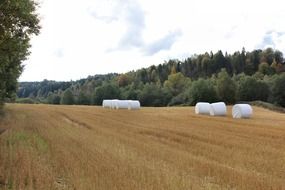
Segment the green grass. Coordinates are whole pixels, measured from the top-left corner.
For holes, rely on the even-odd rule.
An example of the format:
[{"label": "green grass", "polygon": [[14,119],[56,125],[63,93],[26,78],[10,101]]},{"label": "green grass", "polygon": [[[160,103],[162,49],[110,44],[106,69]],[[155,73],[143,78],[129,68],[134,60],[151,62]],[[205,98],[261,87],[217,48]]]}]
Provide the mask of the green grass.
[{"label": "green grass", "polygon": [[285,113],[285,108],[266,102],[260,101],[253,101],[251,102],[250,103],[250,104],[256,106],[268,109],[274,111],[282,113]]},{"label": "green grass", "polygon": [[47,142],[42,137],[37,134],[31,133],[24,131],[19,131],[17,132],[12,134],[7,137],[6,142],[7,146],[11,146],[11,147],[19,145],[24,146],[28,148],[34,148],[40,153],[46,153],[49,147]]},{"label": "green grass", "polygon": [[16,101],[16,103],[27,104],[33,104],[37,103],[34,99],[30,98],[17,98]]}]

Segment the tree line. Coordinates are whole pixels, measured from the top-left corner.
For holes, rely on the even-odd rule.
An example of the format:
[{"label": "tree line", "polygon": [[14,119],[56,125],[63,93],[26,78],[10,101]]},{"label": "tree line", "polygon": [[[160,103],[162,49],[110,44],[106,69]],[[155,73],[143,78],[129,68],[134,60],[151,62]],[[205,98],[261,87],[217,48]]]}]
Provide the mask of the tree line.
[{"label": "tree line", "polygon": [[23,62],[29,54],[30,42],[30,38],[34,35],[38,35],[40,31],[39,18],[36,12],[37,5],[34,0],[11,0],[9,1],[0,1],[0,112],[5,102],[11,102],[15,101],[26,103],[74,104],[95,105],[100,105],[103,99],[113,98],[122,99],[139,99],[143,106],[192,105],[199,101],[212,101],[223,100],[230,104],[239,101],[261,100],[270,102],[278,105],[285,106],[284,87],[284,76],[285,66],[282,52],[269,48],[262,50],[259,49],[248,52],[243,49],[230,54],[219,51],[215,53],[211,52],[192,56],[184,60],[170,60],[166,61],[162,64],[152,66],[123,74],[113,74],[89,76],[88,78],[76,81],[62,82],[49,81],[45,80],[41,82],[22,83],[18,84],[17,80],[23,69]]},{"label": "tree line", "polygon": [[214,54],[212,52],[193,56],[182,61],[178,60],[170,60],[162,64],[152,66],[123,74],[119,74],[97,75],[76,81],[64,82],[45,81],[34,83],[20,83],[20,87],[18,93],[18,102],[38,103],[61,104],[101,105],[103,99],[138,99],[143,106],[162,106],[185,105],[193,105],[199,101],[224,101],[227,103],[233,103],[241,101],[251,101],[258,100],[270,102],[281,106],[285,106],[285,65],[283,55],[280,51],[268,48],[264,50],[255,50],[251,52],[247,52],[243,49],[232,54],[223,54],[222,50]]}]

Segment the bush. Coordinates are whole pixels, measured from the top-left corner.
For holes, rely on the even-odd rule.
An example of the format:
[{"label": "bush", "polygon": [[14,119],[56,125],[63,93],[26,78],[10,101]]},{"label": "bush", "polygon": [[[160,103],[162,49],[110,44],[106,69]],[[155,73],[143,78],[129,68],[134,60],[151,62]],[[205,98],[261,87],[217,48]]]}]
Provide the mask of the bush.
[{"label": "bush", "polygon": [[173,96],[176,96],[182,92],[188,84],[190,80],[183,75],[183,74],[179,72],[179,73],[172,74],[168,76],[168,80],[164,82],[164,88],[165,88],[169,91],[170,91]]},{"label": "bush", "polygon": [[269,64],[265,62],[264,62],[260,64],[259,64],[258,68],[258,72],[259,72],[265,75],[271,75],[275,73],[275,69],[269,66]]},{"label": "bush", "polygon": [[51,104],[60,104],[61,98],[60,96],[56,94],[50,93],[47,98],[46,103]]},{"label": "bush", "polygon": [[140,93],[139,95],[139,99],[143,107],[144,106],[166,106],[168,103],[171,97],[171,96],[170,92],[165,89],[164,89],[157,85],[152,83],[153,84],[146,84],[143,89]]},{"label": "bush", "polygon": [[80,91],[77,101],[77,104],[82,105],[90,105],[90,101],[91,102],[89,97],[82,91]]},{"label": "bush", "polygon": [[185,93],[182,93],[172,98],[170,102],[169,101],[168,106],[181,105],[185,105],[185,104],[187,101],[187,97]]},{"label": "bush", "polygon": [[268,86],[265,82],[260,80],[256,80],[254,77],[246,76],[240,80],[238,88],[238,100],[241,101],[252,101],[256,100],[267,101],[268,97],[269,97],[270,91]]},{"label": "bush", "polygon": [[233,103],[235,102],[236,92],[236,85],[232,78],[229,76],[225,69],[221,69],[223,70],[218,74],[218,77],[216,81],[217,85],[217,92],[219,99],[226,102],[227,103]]},{"label": "bush", "polygon": [[35,104],[36,103],[33,99],[29,98],[18,98],[20,99],[16,99],[16,103],[27,104]]},{"label": "bush", "polygon": [[282,106],[285,107],[285,73],[275,78],[275,80],[273,82],[272,91],[272,95],[274,103]]},{"label": "bush", "polygon": [[131,100],[137,100],[138,98],[138,96],[140,92],[140,90],[135,88],[135,87],[133,84],[128,86],[124,88],[122,88],[120,89],[121,97],[121,98]]},{"label": "bush", "polygon": [[73,105],[74,103],[74,97],[70,89],[67,89],[63,94],[61,100],[61,102],[60,103],[64,105]]},{"label": "bush", "polygon": [[[278,112],[283,113],[285,113],[285,108],[280,107],[270,103],[261,101],[254,101],[249,103],[252,105],[262,107],[266,109],[267,109]],[[246,103],[248,103],[247,101]]]},{"label": "bush", "polygon": [[209,79],[200,79],[198,80],[193,82],[191,87],[189,91],[189,103],[192,105],[196,104],[198,102],[202,102],[200,101],[207,102],[213,102],[218,101],[217,94],[213,84]]},{"label": "bush", "polygon": [[106,83],[101,86],[96,88],[95,91],[92,101],[93,104],[96,105],[101,105],[104,99],[119,99],[120,97],[120,90],[118,86],[110,83]]}]

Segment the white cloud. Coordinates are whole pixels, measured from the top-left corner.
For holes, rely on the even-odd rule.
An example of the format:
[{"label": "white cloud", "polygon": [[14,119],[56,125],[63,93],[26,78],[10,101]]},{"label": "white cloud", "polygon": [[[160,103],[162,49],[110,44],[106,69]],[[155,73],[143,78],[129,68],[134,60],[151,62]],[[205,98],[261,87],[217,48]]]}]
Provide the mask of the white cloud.
[{"label": "white cloud", "polygon": [[25,71],[19,80],[24,81],[30,81],[46,79],[53,80],[74,80],[92,75],[113,72],[125,72],[154,64],[158,64],[170,58],[184,58],[193,54],[208,51],[216,51],[220,49],[230,53],[244,47],[248,50],[270,46],[279,49],[285,53],[285,27],[283,19],[285,18],[285,9],[281,0],[264,1],[230,0],[219,0],[215,1],[207,0],[172,0],[166,1],[158,0],[154,1],[148,0],[84,0],[80,1],[60,0],[42,0],[40,12],[42,19],[42,30],[40,35],[32,39],[32,53],[29,59],[25,63]]}]

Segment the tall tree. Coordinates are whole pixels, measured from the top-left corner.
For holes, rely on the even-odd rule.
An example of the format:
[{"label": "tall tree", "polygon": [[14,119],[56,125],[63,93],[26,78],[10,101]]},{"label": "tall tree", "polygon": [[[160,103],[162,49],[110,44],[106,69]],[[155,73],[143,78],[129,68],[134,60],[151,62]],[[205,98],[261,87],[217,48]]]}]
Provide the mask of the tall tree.
[{"label": "tall tree", "polygon": [[227,103],[233,103],[235,102],[236,92],[236,87],[235,83],[230,77],[226,71],[225,69],[221,69],[223,70],[218,74],[217,83],[217,93],[220,99],[226,102]]},{"label": "tall tree", "polygon": [[274,53],[274,59],[278,65],[280,62],[282,64],[284,60],[283,55],[284,54],[280,51],[276,50]]},{"label": "tall tree", "polygon": [[172,94],[174,96],[175,96],[182,92],[188,83],[189,81],[183,74],[179,72],[179,73],[169,75],[168,78],[168,80],[164,82],[164,87],[168,89]]},{"label": "tall tree", "polygon": [[253,77],[247,76],[245,76],[240,80],[238,90],[238,97],[240,101],[251,101],[256,100],[267,101],[267,100],[269,96],[270,90],[268,86],[265,82],[258,80]]},{"label": "tall tree", "polygon": [[36,10],[37,4],[32,0],[2,0],[0,3],[0,109],[4,102],[5,98],[11,98],[15,95],[17,87],[17,80],[21,73],[23,69],[22,61],[26,60],[28,55],[29,55],[30,41],[31,36],[39,34],[40,29],[38,15],[36,14]]},{"label": "tall tree", "polygon": [[274,74],[275,71],[274,66],[273,64],[273,67],[270,67],[268,63],[264,62],[260,64],[259,63],[258,71],[263,74],[265,75],[269,75]]},{"label": "tall tree", "polygon": [[198,102],[202,101],[207,102],[213,102],[218,100],[216,92],[212,82],[208,79],[208,80],[203,79],[199,79],[199,80],[193,82],[189,91],[189,98],[190,104],[194,105],[195,104]]},{"label": "tall tree", "polygon": [[82,105],[90,105],[91,101],[91,98],[90,98],[86,95],[84,91],[80,91],[77,102],[77,104]]},{"label": "tall tree", "polygon": [[275,54],[273,49],[272,48],[268,48],[262,52],[262,54],[260,62],[263,63],[261,62],[266,62],[270,65],[271,65],[275,57]]},{"label": "tall tree", "polygon": [[70,105],[74,104],[74,97],[70,89],[67,89],[63,94],[61,100],[61,102],[60,103],[64,105]]},{"label": "tall tree", "polygon": [[275,103],[284,107],[285,107],[285,73],[277,77],[274,81],[272,88],[272,92],[274,99],[274,103]]},{"label": "tall tree", "polygon": [[226,60],[221,50],[220,50],[214,55],[213,59],[213,63],[211,65],[211,69],[213,73],[215,73],[221,69],[221,68],[225,68],[226,64]]},{"label": "tall tree", "polygon": [[163,90],[161,87],[156,84],[153,83],[149,84],[149,83],[145,85],[143,89],[138,96],[138,97],[140,101],[143,106],[166,106],[169,101],[171,96],[168,92]]},{"label": "tall tree", "polygon": [[130,84],[131,80],[129,76],[125,74],[121,74],[118,78],[118,83],[119,87],[124,87]]},{"label": "tall tree", "polygon": [[101,86],[96,88],[93,96],[92,103],[96,105],[101,105],[104,99],[119,99],[120,97],[120,90],[118,86],[113,84],[107,83],[106,83]]}]

